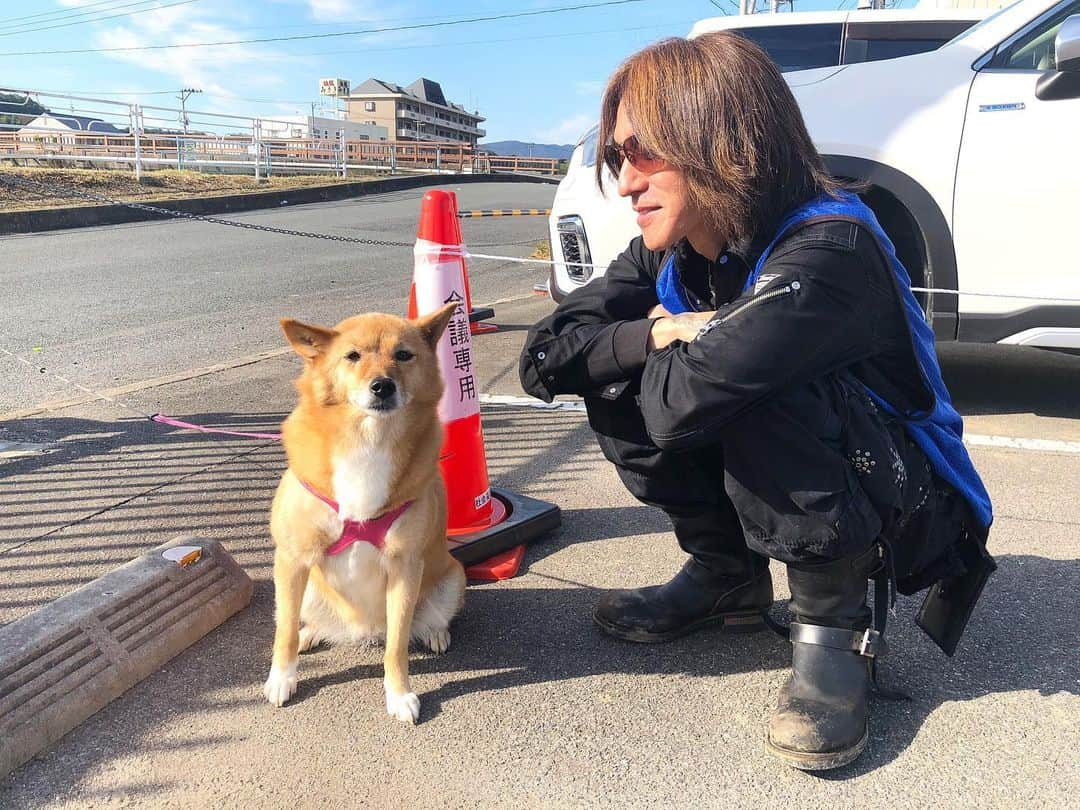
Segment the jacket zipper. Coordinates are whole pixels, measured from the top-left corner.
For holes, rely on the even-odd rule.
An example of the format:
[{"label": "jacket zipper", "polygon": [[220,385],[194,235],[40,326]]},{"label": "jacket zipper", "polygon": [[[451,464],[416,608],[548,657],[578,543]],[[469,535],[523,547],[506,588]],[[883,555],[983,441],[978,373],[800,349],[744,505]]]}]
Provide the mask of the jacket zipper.
[{"label": "jacket zipper", "polygon": [[707,334],[713,329],[749,309],[773,299],[793,293],[801,289],[801,282],[792,280],[788,285],[756,297],[720,318],[711,320],[700,329],[697,336],[699,338]]}]

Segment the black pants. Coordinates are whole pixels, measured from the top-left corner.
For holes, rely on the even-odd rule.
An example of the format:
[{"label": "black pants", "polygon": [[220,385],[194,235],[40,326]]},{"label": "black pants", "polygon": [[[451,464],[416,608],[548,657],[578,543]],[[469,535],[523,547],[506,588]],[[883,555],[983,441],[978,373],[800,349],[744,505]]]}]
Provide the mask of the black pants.
[{"label": "black pants", "polygon": [[[839,372],[795,390],[775,396],[724,427],[713,444],[679,452],[660,450],[649,438],[632,390],[615,400],[586,398],[589,416],[601,448],[633,496],[668,513],[681,547],[718,574],[741,576],[764,568],[770,557],[791,564],[813,564],[854,557],[884,538],[904,544],[908,557],[936,558],[947,538],[935,539],[931,527],[942,522],[915,518],[929,508],[957,508],[931,470],[922,451],[906,437],[902,427],[881,414],[855,379]],[[916,550],[908,549],[909,539],[897,533],[910,527],[924,533]]]}]

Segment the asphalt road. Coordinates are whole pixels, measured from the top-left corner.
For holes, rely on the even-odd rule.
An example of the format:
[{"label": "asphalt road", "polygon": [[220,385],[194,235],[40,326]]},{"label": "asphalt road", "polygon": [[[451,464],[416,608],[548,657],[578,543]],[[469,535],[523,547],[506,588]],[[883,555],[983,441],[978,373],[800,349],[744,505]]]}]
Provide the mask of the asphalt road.
[{"label": "asphalt road", "polygon": [[[507,582],[470,586],[447,654],[412,653],[413,684],[422,701],[421,723],[409,728],[385,717],[379,648],[321,648],[301,657],[299,694],[286,708],[274,709],[261,697],[273,630],[272,556],[265,526],[270,495],[284,464],[278,445],[162,428],[104,401],[89,402],[1,423],[1,430],[56,442],[53,452],[0,462],[0,623],[12,621],[182,532],[219,539],[257,582],[253,604],[0,783],[0,807],[672,807],[712,808],[1063,807],[1080,792],[1080,668],[1077,664],[1076,596],[1080,587],[1080,357],[1015,347],[939,346],[946,377],[965,419],[973,457],[995,503],[991,548],[1000,563],[954,658],[944,657],[913,624],[919,598],[900,599],[890,625],[883,679],[913,695],[909,703],[873,702],[869,749],[854,765],[823,776],[797,772],[764,756],[761,738],[791,657],[786,643],[769,633],[731,638],[709,631],[655,648],[621,644],[599,634],[588,617],[602,590],[661,581],[682,562],[661,515],[632,501],[598,451],[582,413],[485,406],[484,429],[489,473],[497,484],[560,505],[563,528],[529,547],[523,572]],[[82,256],[97,248],[97,265],[135,238],[147,253],[199,254],[187,224],[99,229],[0,242],[0,251],[40,244],[41,278],[26,272],[0,345],[31,343],[27,329],[46,329],[62,347],[39,338],[47,356],[73,361],[96,356],[81,381],[95,385],[153,380],[176,371],[174,382],[133,388],[125,399],[137,408],[230,427],[272,430],[291,406],[298,359],[287,353],[194,378],[184,371],[281,347],[275,320],[285,313],[329,322],[358,308],[404,309],[410,252],[365,253],[367,276],[333,252],[341,247],[199,225],[202,252],[229,258],[199,263],[204,282],[220,270],[238,299],[191,284],[150,317],[134,303],[156,304],[147,288],[131,301],[96,301],[104,288]],[[520,396],[515,364],[526,327],[552,309],[550,300],[529,293],[544,271],[526,266],[477,263],[469,270],[477,303],[494,302],[500,332],[475,338],[478,383],[485,394]],[[381,238],[411,241],[417,199],[384,199],[245,216],[315,230],[351,227],[366,206],[398,212],[396,227],[380,219]],[[552,187],[494,186],[460,190],[466,207],[546,206]],[[0,364],[6,407],[26,408],[58,393],[16,364]],[[540,219],[465,221],[468,244],[543,237]],[[28,278],[59,297],[32,309]],[[773,565],[778,613],[787,592],[782,566]],[[60,327],[42,315],[63,310],[74,322]],[[161,258],[155,266],[176,276],[179,262]],[[352,276],[355,288],[340,296],[337,286]],[[246,330],[226,328],[247,311]]]},{"label": "asphalt road", "polygon": [[[412,274],[412,251],[408,248],[378,247],[280,235],[187,220],[172,220],[0,238],[0,269],[4,304],[0,346],[91,389],[110,388],[236,359],[284,345],[277,323],[284,316],[331,324],[357,312],[376,310],[404,313]],[[424,188],[335,202],[244,213],[223,217],[250,224],[374,240],[413,243]],[[467,245],[478,253],[524,257],[546,234],[546,217],[463,219],[462,228]],[[495,184],[453,185],[461,208],[549,207],[556,187],[541,183]],[[547,278],[544,268],[478,259],[470,265],[470,280],[487,301],[528,293],[533,283]],[[35,403],[65,397],[70,388],[43,374],[39,380],[0,356],[1,380],[0,415]]]}]

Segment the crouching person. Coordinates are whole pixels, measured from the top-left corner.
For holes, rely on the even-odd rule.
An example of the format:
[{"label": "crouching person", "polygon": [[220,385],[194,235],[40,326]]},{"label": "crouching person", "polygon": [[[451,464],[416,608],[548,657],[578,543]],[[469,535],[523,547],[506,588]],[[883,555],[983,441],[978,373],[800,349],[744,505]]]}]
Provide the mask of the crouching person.
[{"label": "crouching person", "polygon": [[[769,727],[766,750],[800,769],[827,769],[850,763],[866,745],[868,701],[892,587],[909,594],[932,586],[919,622],[950,655],[993,562],[984,550],[991,514],[990,500],[961,442],[962,424],[942,380],[929,327],[910,289],[909,276],[870,209],[828,177],[787,84],[762,50],[735,35],[719,32],[691,40],[664,40],[632,56],[611,76],[602,101],[597,181],[603,183],[605,164],[617,177],[619,194],[631,199],[641,234],[598,280],[570,294],[554,312],[531,329],[521,358],[520,377],[526,391],[549,402],[556,394],[581,394],[602,451],[635,497],[666,512],[688,560],[667,584],[610,593],[596,606],[595,621],[606,633],[633,642],[665,642],[709,625],[739,633],[763,629],[773,598],[769,559],[786,563],[791,594],[792,669]],[[876,579],[874,612],[867,605],[868,579]]]}]

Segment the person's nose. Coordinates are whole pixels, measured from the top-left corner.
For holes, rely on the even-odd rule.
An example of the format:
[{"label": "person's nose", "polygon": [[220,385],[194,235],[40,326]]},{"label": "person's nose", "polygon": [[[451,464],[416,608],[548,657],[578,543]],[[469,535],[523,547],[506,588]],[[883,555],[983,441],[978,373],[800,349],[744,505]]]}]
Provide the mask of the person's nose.
[{"label": "person's nose", "polygon": [[619,172],[617,189],[620,196],[625,197],[644,191],[648,185],[648,175],[636,169],[629,160],[624,160]]}]

